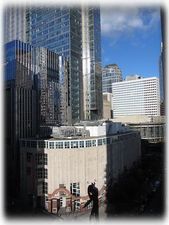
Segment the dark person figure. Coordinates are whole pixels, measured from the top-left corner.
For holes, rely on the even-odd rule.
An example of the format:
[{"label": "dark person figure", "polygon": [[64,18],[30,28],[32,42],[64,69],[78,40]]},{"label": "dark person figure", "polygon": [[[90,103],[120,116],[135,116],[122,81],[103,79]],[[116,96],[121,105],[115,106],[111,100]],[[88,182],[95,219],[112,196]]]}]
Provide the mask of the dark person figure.
[{"label": "dark person figure", "polygon": [[99,208],[98,193],[98,189],[99,188],[95,187],[95,183],[91,183],[88,187],[88,193],[89,199],[84,206],[85,207],[90,204],[90,202],[94,201],[93,202],[93,206],[91,212],[90,218],[91,220],[94,216],[97,220],[99,216]]}]

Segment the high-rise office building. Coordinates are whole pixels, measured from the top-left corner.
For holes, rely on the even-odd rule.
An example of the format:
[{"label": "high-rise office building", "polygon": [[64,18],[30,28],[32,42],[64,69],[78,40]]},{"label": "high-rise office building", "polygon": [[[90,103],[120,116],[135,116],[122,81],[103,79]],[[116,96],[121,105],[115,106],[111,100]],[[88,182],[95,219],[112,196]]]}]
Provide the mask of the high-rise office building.
[{"label": "high-rise office building", "polygon": [[107,65],[103,68],[102,73],[102,89],[103,93],[109,92],[107,93],[112,93],[112,83],[118,82],[122,81],[122,73],[117,64],[110,64],[108,65]]},{"label": "high-rise office building", "polygon": [[14,6],[12,7],[8,7],[4,9],[4,43],[7,43],[14,40],[20,40],[24,42],[28,41],[27,40],[28,30],[28,22],[29,18],[26,15],[26,10],[24,7],[18,6]]},{"label": "high-rise office building", "polygon": [[38,95],[37,101],[39,108],[39,124],[44,126],[45,125],[53,125],[68,124],[68,102],[67,98],[68,82],[67,83],[68,77],[68,63],[64,60],[62,56],[59,56],[55,53],[45,48],[41,47],[37,47],[35,50],[35,61],[36,69],[35,82]]},{"label": "high-rise office building", "polygon": [[[17,39],[28,42],[37,47],[44,47],[64,57],[66,57],[69,63],[68,92],[67,94],[68,98],[68,113],[70,116],[69,124],[82,120],[83,118],[91,120],[102,118],[102,87],[101,64],[101,52],[100,29],[100,10],[92,7],[83,9],[79,8],[58,7],[58,8],[43,7],[33,8],[7,8],[6,11],[5,16],[11,18],[15,18],[16,22],[11,19],[6,20],[6,27],[10,27],[9,33],[11,33],[10,40]],[[8,30],[5,27],[5,40],[7,36]],[[82,71],[82,61],[83,63],[83,74]],[[15,26],[11,25],[15,22]],[[14,32],[11,32],[12,28]]]},{"label": "high-rise office building", "polygon": [[69,64],[69,72],[68,85],[69,89],[68,92],[68,97],[69,115],[71,115],[72,119],[71,123],[81,120],[83,117],[83,108],[82,95],[83,91],[82,84],[82,53],[81,42],[82,38],[81,29],[81,10],[78,8],[68,8],[64,7],[56,8],[51,8],[41,7],[39,8],[31,8],[28,13],[29,13],[30,24],[29,31],[29,41],[32,45],[41,47],[45,47],[54,52],[58,54],[68,58]]},{"label": "high-rise office building", "polygon": [[83,91],[84,113],[84,120],[94,120],[102,118],[102,109],[103,105],[102,94],[102,85],[101,62],[101,39],[100,16],[100,12],[99,8],[90,8],[84,7],[82,10],[82,54],[83,76]]},{"label": "high-rise office building", "polygon": [[17,195],[19,192],[19,160],[19,139],[24,138],[35,137],[37,130],[37,106],[36,99],[37,97],[35,87],[34,88],[33,76],[35,69],[33,62],[33,48],[28,44],[26,44],[20,41],[13,41],[6,44],[5,47],[4,61],[5,67],[5,102],[4,100],[5,106],[5,170],[6,174],[5,178],[6,183],[7,199],[8,197],[7,203],[9,203],[10,199]]},{"label": "high-rise office building", "polygon": [[159,116],[160,114],[160,102],[159,83],[159,79],[155,77],[150,77],[152,78],[135,79],[135,80],[126,81],[115,83],[112,84],[112,92],[113,96],[112,100],[113,108],[113,112],[114,118],[116,118],[122,116],[140,115],[155,116]]}]

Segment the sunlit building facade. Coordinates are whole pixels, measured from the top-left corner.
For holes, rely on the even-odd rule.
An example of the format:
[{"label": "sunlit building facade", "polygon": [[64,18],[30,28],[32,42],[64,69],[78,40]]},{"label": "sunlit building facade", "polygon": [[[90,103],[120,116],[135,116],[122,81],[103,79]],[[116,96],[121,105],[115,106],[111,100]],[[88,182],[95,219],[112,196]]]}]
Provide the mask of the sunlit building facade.
[{"label": "sunlit building facade", "polygon": [[83,119],[94,120],[102,118],[102,107],[103,103],[102,98],[102,83],[101,60],[101,39],[100,16],[100,9],[92,7],[79,8],[61,7],[51,8],[53,7],[6,7],[4,18],[5,24],[4,41],[10,41],[15,39],[27,42],[36,47],[44,47],[66,58],[69,63],[68,91],[67,95],[68,99],[68,113],[70,116],[69,124],[72,124]]},{"label": "sunlit building facade", "polygon": [[[105,197],[106,186],[112,178],[115,182],[119,175],[123,172],[125,168],[128,169],[140,159],[141,153],[140,136],[139,132],[130,131],[127,127],[123,126],[119,123],[114,123],[110,122],[97,122],[97,124],[86,124],[84,129],[84,124],[80,124],[73,127],[59,127],[62,129],[62,133],[68,134],[68,129],[72,130],[71,136],[57,137],[57,133],[53,138],[45,139],[24,139],[20,140],[21,152],[21,193],[25,204],[29,201],[39,204],[50,212],[57,213],[60,208],[65,209],[65,212],[78,211],[83,211],[83,205],[88,199],[87,187],[90,183],[95,181],[99,191],[99,201],[104,201]],[[61,131],[58,130],[58,135]]]},{"label": "sunlit building facade", "polygon": [[84,120],[96,120],[102,118],[103,111],[102,106],[103,108],[102,91],[102,83],[101,60],[101,36],[100,13],[100,8],[84,7],[82,9],[82,54],[83,76],[83,92],[84,114]]},{"label": "sunlit building facade", "polygon": [[122,116],[140,115],[153,116],[159,116],[160,114],[160,98],[159,83],[159,79],[155,77],[150,77],[152,78],[145,78],[126,81],[115,83],[112,84],[112,92],[113,96],[112,100],[113,110],[113,114],[114,118],[116,118]]},{"label": "sunlit building facade", "polygon": [[25,42],[27,41],[28,27],[29,16],[28,18],[26,15],[26,11],[25,7],[19,6],[13,6],[15,5],[11,6],[13,7],[9,6],[4,9],[4,16],[3,20],[4,26],[4,43],[7,43],[14,40],[19,40]]},{"label": "sunlit building facade", "polygon": [[69,62],[69,71],[68,88],[69,86],[68,95],[68,99],[69,113],[72,117],[70,123],[78,122],[82,118],[83,112],[82,91],[83,93],[82,86],[82,51],[81,42],[82,38],[81,29],[81,9],[77,8],[72,8],[62,7],[58,8],[40,7],[38,8],[31,8],[29,11],[30,24],[29,31],[29,41],[32,45],[40,47],[44,47],[54,52],[67,58]]}]

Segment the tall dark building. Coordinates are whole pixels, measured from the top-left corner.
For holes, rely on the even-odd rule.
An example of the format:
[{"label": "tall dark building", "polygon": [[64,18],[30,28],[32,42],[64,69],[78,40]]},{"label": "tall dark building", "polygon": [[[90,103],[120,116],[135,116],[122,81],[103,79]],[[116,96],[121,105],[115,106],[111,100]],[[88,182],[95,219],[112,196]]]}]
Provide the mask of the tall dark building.
[{"label": "tall dark building", "polygon": [[6,150],[5,152],[6,180],[8,197],[11,198],[19,193],[19,139],[25,137],[34,137],[37,132],[37,117],[36,96],[37,98],[35,87],[34,88],[33,76],[35,69],[33,65],[33,48],[28,44],[18,41],[13,41],[5,44],[5,102],[5,144]]}]

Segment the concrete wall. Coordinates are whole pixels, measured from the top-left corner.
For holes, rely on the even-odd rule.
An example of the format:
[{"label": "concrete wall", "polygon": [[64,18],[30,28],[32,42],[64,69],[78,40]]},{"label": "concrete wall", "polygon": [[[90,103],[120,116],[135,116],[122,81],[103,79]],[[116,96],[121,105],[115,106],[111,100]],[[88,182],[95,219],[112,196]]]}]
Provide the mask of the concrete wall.
[{"label": "concrete wall", "polygon": [[95,147],[74,149],[61,149],[57,150],[53,149],[44,151],[48,154],[48,193],[51,194],[58,188],[59,188],[59,184],[64,184],[69,191],[70,189],[70,183],[76,182],[80,182],[80,195],[83,196],[87,195],[87,187],[89,182],[96,180],[96,184],[99,190],[103,187],[105,179],[110,176],[117,177],[123,170],[125,166],[128,168],[133,164],[133,162],[138,160],[141,154],[140,139],[138,135],[130,133],[130,134],[121,136],[117,141],[110,145],[104,145]]},{"label": "concrete wall", "polygon": [[[108,136],[106,140],[106,136],[98,137],[97,144],[96,146],[76,148],[50,148],[50,143],[59,140],[45,140],[46,148],[41,148],[37,144],[35,140],[33,141],[25,139],[24,147],[21,143],[21,188],[24,201],[29,196],[38,193],[44,205],[45,203],[44,198],[45,196],[50,199],[54,197],[56,198],[60,197],[60,193],[62,192],[61,187],[65,187],[68,194],[70,193],[70,183],[80,183],[80,197],[87,197],[87,188],[89,184],[95,180],[96,181],[96,185],[100,191],[111,178],[117,178],[119,174],[123,172],[124,168],[130,168],[135,161],[139,160],[141,152],[141,143],[140,134],[137,132],[128,132],[123,134]],[[41,164],[38,165],[35,157],[38,153],[47,154],[47,165]],[[48,177],[46,178],[36,179],[37,168],[46,168]],[[48,190],[45,195],[42,190],[42,185],[44,182],[48,185]],[[27,162],[27,152],[32,153],[32,158],[31,162]],[[27,166],[31,167],[32,174],[27,175]],[[100,146],[98,140],[108,141],[101,144]],[[111,141],[109,145],[108,139]],[[30,183],[34,184],[30,187]],[[88,138],[83,140],[88,141]],[[95,140],[93,137],[91,140]]]}]

